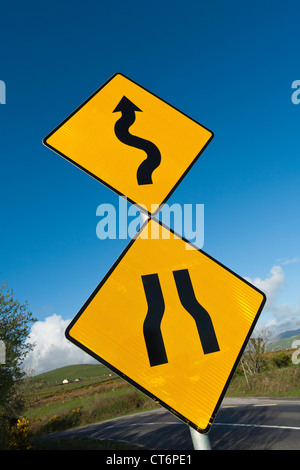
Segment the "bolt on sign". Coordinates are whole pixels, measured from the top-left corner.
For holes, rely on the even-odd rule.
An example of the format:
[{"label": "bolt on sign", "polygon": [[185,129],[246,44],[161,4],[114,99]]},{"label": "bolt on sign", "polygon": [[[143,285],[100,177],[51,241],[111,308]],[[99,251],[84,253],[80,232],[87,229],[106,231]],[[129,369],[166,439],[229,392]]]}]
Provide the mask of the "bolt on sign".
[{"label": "bolt on sign", "polygon": [[[66,334],[68,339],[110,368],[198,431],[207,432],[212,423],[239,359],[265,302],[264,294],[201,250],[187,249],[186,245],[190,243],[174,233],[169,238],[169,229],[154,220],[149,220],[142,228],[104,278],[68,327]],[[163,231],[161,240],[148,235],[157,232],[158,228]]]},{"label": "bolt on sign", "polygon": [[266,301],[264,293],[155,219],[151,213],[151,206],[162,206],[211,140],[214,134],[198,123],[123,75],[117,73],[100,88],[44,139],[46,145],[133,203],[138,204],[151,218],[146,221],[67,328],[65,337],[107,366],[199,432],[207,433],[212,424],[234,371]]},{"label": "bolt on sign", "polygon": [[47,146],[58,153],[119,194],[126,197],[130,202],[139,205],[143,211],[151,213],[151,205],[156,206],[155,212],[159,212],[159,207],[166,201],[212,139],[213,133],[172,106],[118,72],[112,77],[46,137],[43,142]]}]

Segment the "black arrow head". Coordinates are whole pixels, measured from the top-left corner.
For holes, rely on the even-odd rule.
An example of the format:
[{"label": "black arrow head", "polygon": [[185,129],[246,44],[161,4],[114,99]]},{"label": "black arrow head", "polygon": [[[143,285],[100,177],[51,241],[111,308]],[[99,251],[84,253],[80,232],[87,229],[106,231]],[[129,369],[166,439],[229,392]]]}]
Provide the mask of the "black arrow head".
[{"label": "black arrow head", "polygon": [[118,111],[123,112],[130,111],[128,112],[142,111],[133,103],[125,96],[124,95],[113,112],[118,112]]}]

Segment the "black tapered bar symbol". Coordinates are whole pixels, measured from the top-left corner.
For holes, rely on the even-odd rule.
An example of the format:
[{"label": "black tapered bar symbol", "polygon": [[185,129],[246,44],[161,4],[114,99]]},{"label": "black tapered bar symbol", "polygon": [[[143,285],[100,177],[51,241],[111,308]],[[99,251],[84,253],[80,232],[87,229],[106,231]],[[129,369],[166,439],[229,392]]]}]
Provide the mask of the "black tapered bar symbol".
[{"label": "black tapered bar symbol", "polygon": [[115,124],[114,130],[117,138],[124,144],[143,150],[147,154],[147,158],[141,163],[137,170],[137,177],[138,185],[145,185],[152,184],[152,172],[161,164],[161,155],[157,146],[150,141],[134,135],[129,132],[129,129],[135,121],[136,117],[135,113],[143,111],[140,109],[125,96],[124,95],[113,112],[122,112],[120,119]]},{"label": "black tapered bar symbol", "polygon": [[[167,363],[168,361],[161,331],[161,323],[165,309],[165,305],[163,295],[160,284],[158,274],[143,275],[142,280],[148,305],[148,309],[143,328],[144,337],[151,367]],[[204,354],[209,354],[220,350],[211,318],[207,311],[204,308],[196,299],[188,269],[173,271],[173,274],[181,304],[194,319],[202,346]]]},{"label": "black tapered bar symbol", "polygon": [[173,274],[181,303],[186,310],[188,311],[195,321],[197,326],[198,332],[202,345],[204,353],[205,354],[216,352],[220,350],[219,346],[211,319],[207,311],[199,303],[196,298],[190,277],[188,269],[173,271]]},{"label": "black tapered bar symbol", "polygon": [[148,275],[143,275],[142,280],[148,305],[148,311],[144,322],[143,329],[144,337],[151,367],[154,366],[163,364],[168,362],[160,327],[165,308],[163,296],[158,276],[158,274],[150,274]]}]

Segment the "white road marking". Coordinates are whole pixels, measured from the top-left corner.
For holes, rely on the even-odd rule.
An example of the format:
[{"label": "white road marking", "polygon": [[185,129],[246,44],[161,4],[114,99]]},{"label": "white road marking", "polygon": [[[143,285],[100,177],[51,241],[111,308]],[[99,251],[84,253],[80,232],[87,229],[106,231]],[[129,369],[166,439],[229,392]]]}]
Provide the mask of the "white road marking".
[{"label": "white road marking", "polygon": [[[228,423],[214,422],[212,428],[214,425],[225,426],[249,427],[268,428],[281,429],[296,430],[300,430],[300,427],[296,426],[269,425],[256,424],[234,423]],[[182,422],[147,422],[145,423],[133,423],[114,425],[103,428],[106,430],[112,428],[116,429],[116,428],[144,426],[153,426],[176,425],[187,425]]]},{"label": "white road marking", "polygon": [[290,426],[272,425],[268,425],[252,424],[232,423],[222,423],[214,422],[213,425],[226,426],[232,426],[249,427],[268,428],[281,429],[296,430],[300,430],[300,427],[294,426]]},{"label": "white road marking", "polygon": [[277,404],[254,404],[253,407],[257,407],[272,406],[277,406]]}]

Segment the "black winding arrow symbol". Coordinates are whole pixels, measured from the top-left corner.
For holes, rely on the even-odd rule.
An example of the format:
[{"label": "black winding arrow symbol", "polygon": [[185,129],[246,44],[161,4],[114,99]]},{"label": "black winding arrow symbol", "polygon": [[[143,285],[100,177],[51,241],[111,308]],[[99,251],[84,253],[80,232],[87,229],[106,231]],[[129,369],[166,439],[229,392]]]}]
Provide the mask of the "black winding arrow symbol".
[{"label": "black winding arrow symbol", "polygon": [[140,137],[131,134],[129,131],[130,126],[135,122],[136,117],[135,112],[143,112],[125,96],[123,96],[113,112],[121,112],[122,114],[119,120],[115,124],[114,128],[116,136],[122,143],[142,150],[146,152],[147,158],[142,162],[137,171],[137,180],[139,185],[145,185],[152,184],[152,172],[160,165],[161,159],[161,155],[159,149],[151,142]]}]

